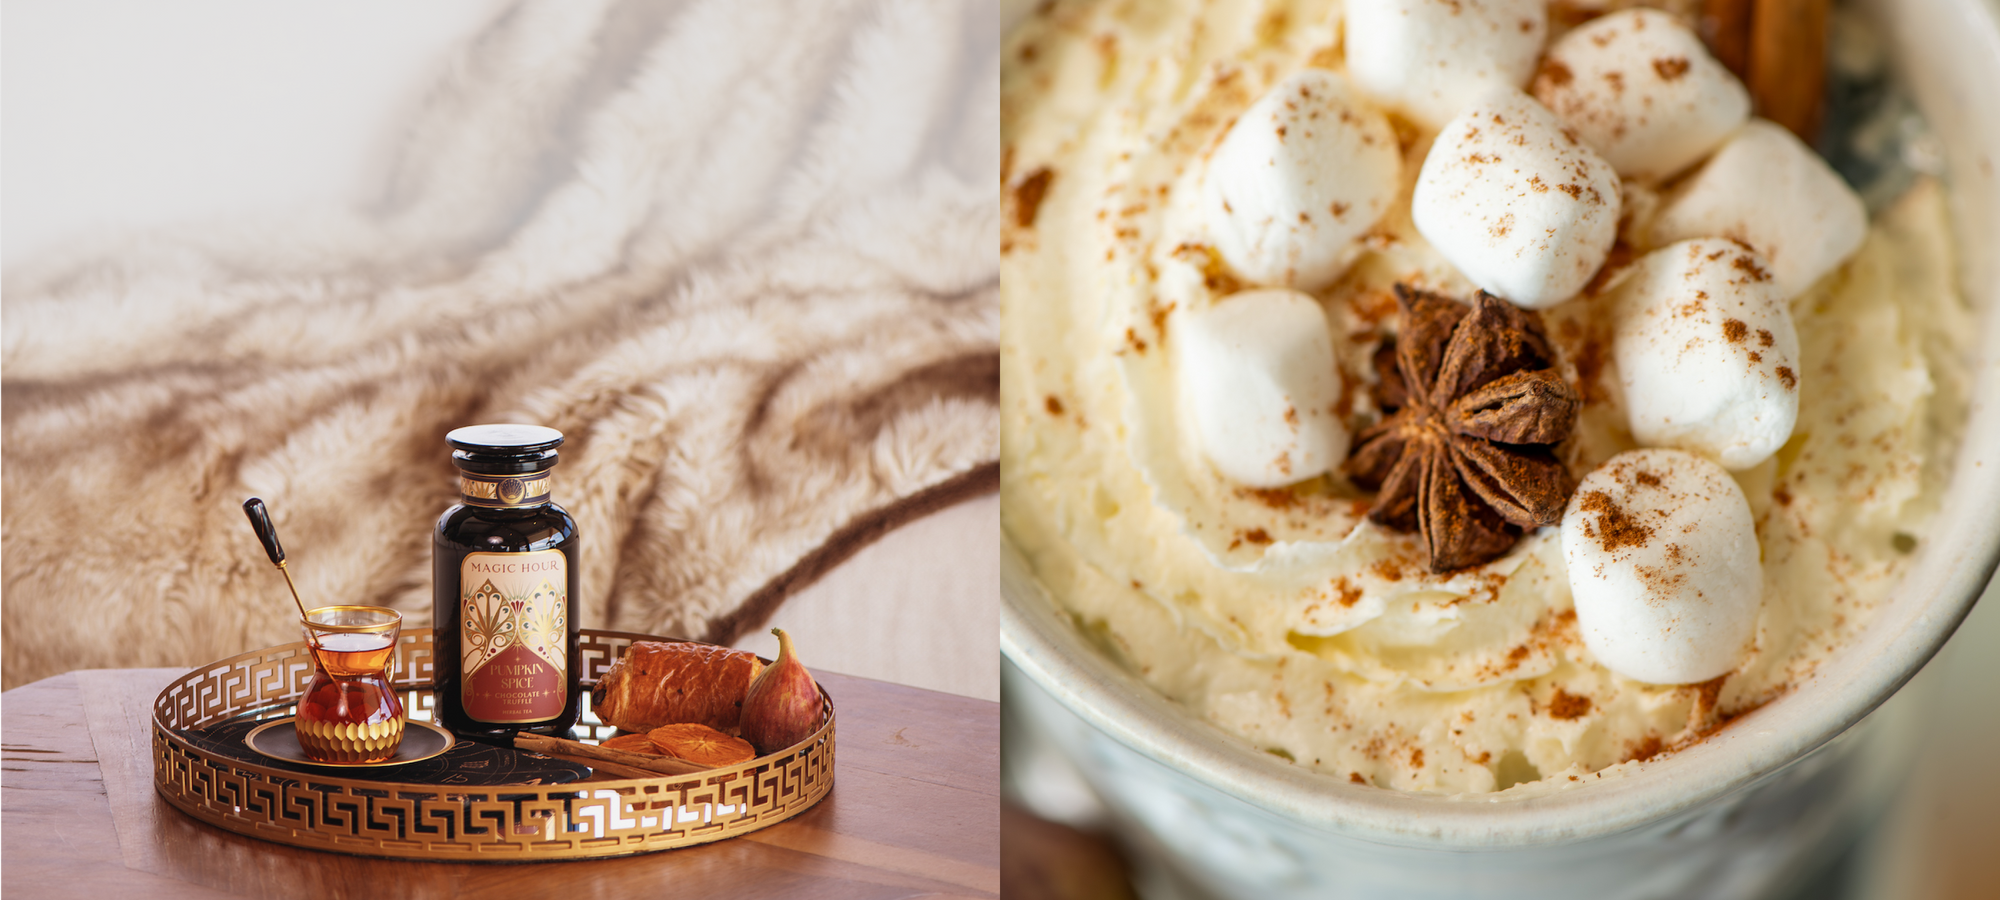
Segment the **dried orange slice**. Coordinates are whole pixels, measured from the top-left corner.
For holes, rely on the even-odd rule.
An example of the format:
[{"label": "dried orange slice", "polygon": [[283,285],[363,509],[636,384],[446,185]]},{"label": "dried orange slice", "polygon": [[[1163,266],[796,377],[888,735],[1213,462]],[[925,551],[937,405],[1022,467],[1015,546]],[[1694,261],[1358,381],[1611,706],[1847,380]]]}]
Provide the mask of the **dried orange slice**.
[{"label": "dried orange slice", "polygon": [[700,724],[684,723],[665,725],[647,732],[647,737],[660,751],[677,758],[711,768],[743,763],[755,759],[756,753],[748,742]]},{"label": "dried orange slice", "polygon": [[600,746],[610,749],[657,756],[663,755],[661,751],[646,734],[621,734],[601,742]]}]

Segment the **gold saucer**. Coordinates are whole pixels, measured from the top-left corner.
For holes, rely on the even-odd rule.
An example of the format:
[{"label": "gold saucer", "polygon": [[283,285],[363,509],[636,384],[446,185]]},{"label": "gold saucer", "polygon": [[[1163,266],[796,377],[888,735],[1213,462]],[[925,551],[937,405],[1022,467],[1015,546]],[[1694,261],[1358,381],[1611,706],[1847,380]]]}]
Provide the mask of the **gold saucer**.
[{"label": "gold saucer", "polygon": [[403,738],[394,757],[378,762],[325,762],[307,757],[297,738],[295,717],[286,717],[257,727],[245,737],[245,742],[252,750],[266,757],[306,765],[335,768],[358,768],[396,766],[434,758],[444,753],[454,745],[456,738],[448,731],[432,723],[414,718],[407,720]]}]

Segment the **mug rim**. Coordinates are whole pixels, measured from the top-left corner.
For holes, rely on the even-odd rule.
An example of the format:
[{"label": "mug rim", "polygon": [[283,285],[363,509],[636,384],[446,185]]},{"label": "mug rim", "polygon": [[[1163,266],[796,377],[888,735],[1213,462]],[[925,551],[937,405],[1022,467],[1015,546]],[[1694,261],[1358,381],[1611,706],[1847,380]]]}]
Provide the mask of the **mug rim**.
[{"label": "mug rim", "polygon": [[[386,607],[367,605],[330,605],[308,609],[301,621],[303,626],[308,632],[345,633],[381,633],[400,628],[402,617],[400,611]],[[358,611],[388,614],[389,619],[383,622],[361,625],[353,625],[316,622],[312,619],[316,614],[336,611]]]},{"label": "mug rim", "polygon": [[1628,831],[1708,803],[1781,770],[1844,733],[1900,689],[1940,649],[1969,612],[2000,566],[2000,502],[2000,288],[1992,260],[2000,260],[2000,179],[1973,162],[2000,156],[2000,115],[1979,108],[1961,85],[2000,83],[2000,28],[1986,0],[1864,0],[1863,7],[1882,27],[1898,78],[1911,90],[1952,163],[1945,181],[1959,258],[1958,287],[1977,312],[1982,333],[1969,374],[1972,401],[1952,475],[1929,534],[1865,632],[1780,697],[1687,747],[1625,773],[1534,796],[1420,794],[1360,786],[1270,755],[1196,716],[1117,664],[1088,642],[1039,582],[1002,524],[1001,650],[1025,675],[1090,726],[1174,771],[1308,828],[1393,846],[1440,849],[1502,848],[1578,841]]}]

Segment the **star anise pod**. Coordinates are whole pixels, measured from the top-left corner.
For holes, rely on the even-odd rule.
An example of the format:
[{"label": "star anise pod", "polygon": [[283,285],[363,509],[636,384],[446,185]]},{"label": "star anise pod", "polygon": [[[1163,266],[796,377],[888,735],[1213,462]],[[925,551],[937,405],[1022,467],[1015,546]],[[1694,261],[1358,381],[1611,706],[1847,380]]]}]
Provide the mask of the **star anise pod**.
[{"label": "star anise pod", "polygon": [[1384,352],[1376,360],[1383,382],[1377,398],[1395,414],[1360,433],[1344,469],[1357,485],[1379,491],[1369,517],[1388,528],[1421,532],[1433,573],[1485,563],[1507,552],[1524,529],[1558,522],[1575,484],[1551,448],[1570,434],[1580,409],[1580,395],[1552,369],[1552,352],[1537,317],[1481,291],[1470,306],[1399,284],[1394,287],[1401,313],[1392,359]]}]

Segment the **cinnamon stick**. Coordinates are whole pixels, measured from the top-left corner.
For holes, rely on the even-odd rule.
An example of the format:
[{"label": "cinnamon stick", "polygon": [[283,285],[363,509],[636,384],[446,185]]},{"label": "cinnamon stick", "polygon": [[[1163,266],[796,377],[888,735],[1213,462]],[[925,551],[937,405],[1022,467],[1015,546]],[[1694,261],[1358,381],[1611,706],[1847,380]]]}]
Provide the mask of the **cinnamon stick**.
[{"label": "cinnamon stick", "polygon": [[671,757],[632,753],[569,740],[521,733],[515,737],[514,746],[518,749],[554,756],[577,758],[594,768],[599,761],[642,771],[637,777],[657,777],[661,775],[682,775],[708,771],[707,767]]},{"label": "cinnamon stick", "polygon": [[1716,59],[1740,78],[1746,78],[1748,70],[1751,15],[1754,0],[1703,0],[1698,22],[1698,32]]},{"label": "cinnamon stick", "polygon": [[1750,21],[1749,56],[1746,84],[1759,114],[1783,126],[1810,145],[1817,136],[1823,100],[1829,0],[1754,0]]},{"label": "cinnamon stick", "polygon": [[550,757],[590,767],[593,772],[599,775],[623,778],[653,778],[662,777],[660,773],[601,760],[589,759],[566,754],[542,751],[535,751]]}]

